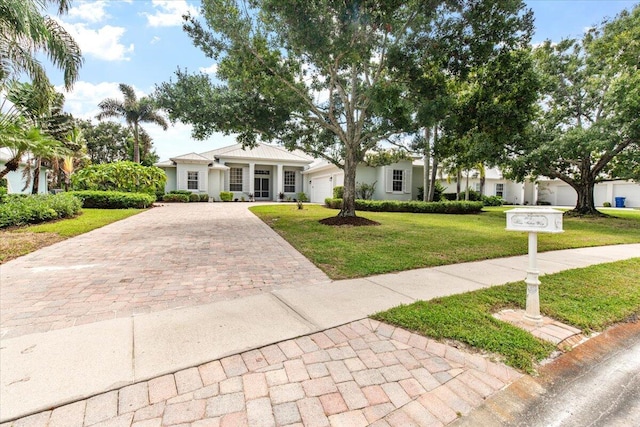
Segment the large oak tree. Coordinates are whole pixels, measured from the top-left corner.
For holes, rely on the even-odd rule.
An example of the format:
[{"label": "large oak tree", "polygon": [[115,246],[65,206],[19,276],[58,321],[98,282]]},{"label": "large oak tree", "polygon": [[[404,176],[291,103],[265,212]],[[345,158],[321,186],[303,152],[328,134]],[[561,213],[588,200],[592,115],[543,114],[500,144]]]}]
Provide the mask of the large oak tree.
[{"label": "large oak tree", "polygon": [[543,84],[540,115],[535,124],[535,137],[528,143],[522,141],[514,143],[513,160],[508,166],[514,176],[521,178],[541,175],[562,180],[571,186],[577,193],[577,203],[573,213],[599,215],[594,203],[594,184],[607,179],[640,179],[640,5],[623,12],[613,20],[606,20],[600,25],[588,31],[581,40],[568,39],[556,44],[548,41],[534,51],[535,63]]},{"label": "large oak tree", "polygon": [[441,44],[447,52],[441,56],[455,63],[458,55],[467,55],[473,38],[455,38],[452,33],[440,33],[438,23],[448,20],[459,23],[462,35],[474,34],[476,27],[491,29],[492,35],[484,47],[491,49],[522,28],[524,9],[520,0],[474,0],[356,1],[204,0],[202,7],[203,22],[192,16],[186,18],[185,30],[206,55],[218,61],[217,77],[223,84],[214,84],[206,74],[191,74],[178,70],[177,81],[161,84],[155,94],[172,119],[194,124],[194,137],[203,138],[215,131],[238,134],[238,140],[248,147],[260,140],[281,142],[289,149],[300,149],[312,155],[324,158],[344,170],[344,199],[340,216],[355,216],[355,169],[369,151],[378,149],[380,144],[398,135],[416,130],[414,105],[407,96],[406,74],[395,69],[390,61],[396,60],[399,52],[410,52],[405,47],[419,38]]}]

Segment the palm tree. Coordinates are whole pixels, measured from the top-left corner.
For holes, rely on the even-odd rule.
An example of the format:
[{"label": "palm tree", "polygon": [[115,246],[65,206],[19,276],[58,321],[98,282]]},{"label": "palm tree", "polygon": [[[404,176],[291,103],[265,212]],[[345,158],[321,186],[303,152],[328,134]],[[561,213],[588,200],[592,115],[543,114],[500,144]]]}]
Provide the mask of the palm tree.
[{"label": "palm tree", "polygon": [[119,88],[124,96],[124,101],[112,98],[108,98],[100,102],[98,106],[102,111],[96,116],[98,120],[110,117],[123,118],[133,131],[134,139],[133,161],[140,164],[140,144],[142,128],[140,124],[145,122],[157,124],[167,131],[168,125],[167,120],[158,113],[158,109],[152,99],[148,97],[143,97],[138,100],[136,95],[132,87],[126,84],[120,83]]},{"label": "palm tree", "polygon": [[38,54],[44,53],[53,64],[63,72],[65,87],[69,90],[78,77],[79,70],[83,61],[79,46],[60,24],[50,17],[41,15],[48,3],[58,4],[58,14],[66,13],[71,0],[2,0],[0,8],[0,82],[4,83],[10,80],[15,79],[22,73],[26,73],[38,89],[44,89],[50,84],[43,66],[37,58]]}]

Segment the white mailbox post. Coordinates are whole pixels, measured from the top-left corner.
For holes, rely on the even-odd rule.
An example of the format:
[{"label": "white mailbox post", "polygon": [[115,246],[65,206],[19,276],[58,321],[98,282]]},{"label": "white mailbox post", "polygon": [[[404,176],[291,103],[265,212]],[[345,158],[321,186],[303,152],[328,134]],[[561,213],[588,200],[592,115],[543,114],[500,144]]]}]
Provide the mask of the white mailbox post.
[{"label": "white mailbox post", "polygon": [[519,231],[528,232],[528,267],[525,282],[527,286],[526,311],[524,317],[525,321],[538,326],[542,324],[542,316],[540,315],[539,286],[540,284],[536,258],[537,252],[537,233],[559,233],[563,232],[562,220],[562,212],[549,208],[516,208],[506,212],[507,218],[507,225],[506,230],[511,231]]}]

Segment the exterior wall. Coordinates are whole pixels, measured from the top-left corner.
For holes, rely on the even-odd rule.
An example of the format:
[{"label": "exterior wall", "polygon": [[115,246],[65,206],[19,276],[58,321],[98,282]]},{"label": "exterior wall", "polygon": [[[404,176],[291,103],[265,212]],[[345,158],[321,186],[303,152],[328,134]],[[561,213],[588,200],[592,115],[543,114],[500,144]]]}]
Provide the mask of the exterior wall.
[{"label": "exterior wall", "polygon": [[[4,177],[7,181],[7,192],[10,194],[31,194],[32,186],[29,186],[27,189],[23,190],[24,186],[24,181],[22,175],[24,167],[20,166],[18,170],[10,172]],[[47,178],[48,168],[40,167],[38,194],[45,194],[49,192]],[[4,169],[5,163],[0,161],[0,169]]]},{"label": "exterior wall", "polygon": [[[186,190],[198,193],[208,193],[208,177],[209,169],[207,164],[192,164],[186,163],[184,164],[178,163],[176,167],[176,174],[177,190]],[[188,172],[198,172],[198,190],[188,189],[187,178]]]},{"label": "exterior wall", "polygon": [[169,193],[168,192],[177,190],[177,179],[176,168],[172,167],[170,168],[162,168],[164,171],[166,175],[167,179],[165,185],[165,193]]},{"label": "exterior wall", "polygon": [[208,174],[208,194],[210,198],[214,198],[212,199],[218,201],[220,200],[220,193],[222,190],[224,182],[223,179],[223,174],[221,170],[213,169],[209,169]]},{"label": "exterior wall", "polygon": [[[412,161],[406,160],[390,165],[376,168],[377,176],[377,181],[378,181],[373,198],[376,200],[395,200],[406,201],[411,200],[412,196],[413,183],[413,172]],[[404,174],[403,181],[403,189],[400,191],[393,191],[392,184],[392,178],[393,170],[402,170]]]},{"label": "exterior wall", "polygon": [[[594,187],[594,201],[596,206],[601,207],[606,201],[615,207],[615,197],[625,197],[625,207],[640,207],[640,183],[618,180],[599,183]],[[574,207],[577,202],[577,194],[573,188],[561,181],[540,181],[538,185],[539,193],[539,200],[550,203],[557,206],[565,206]]]}]

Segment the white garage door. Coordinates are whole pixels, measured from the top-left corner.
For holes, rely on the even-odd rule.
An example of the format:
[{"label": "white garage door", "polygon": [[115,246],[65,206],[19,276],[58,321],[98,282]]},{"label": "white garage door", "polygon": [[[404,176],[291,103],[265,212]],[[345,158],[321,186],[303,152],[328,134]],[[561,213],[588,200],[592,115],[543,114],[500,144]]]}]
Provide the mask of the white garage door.
[{"label": "white garage door", "polygon": [[567,185],[565,186],[558,186],[556,190],[557,193],[556,204],[560,206],[575,206],[577,202],[577,194],[573,188]]},{"label": "white garage door", "polygon": [[324,200],[329,197],[332,197],[332,189],[331,182],[328,175],[327,177],[315,178],[312,179],[311,188],[311,202],[316,203],[324,203]]}]

